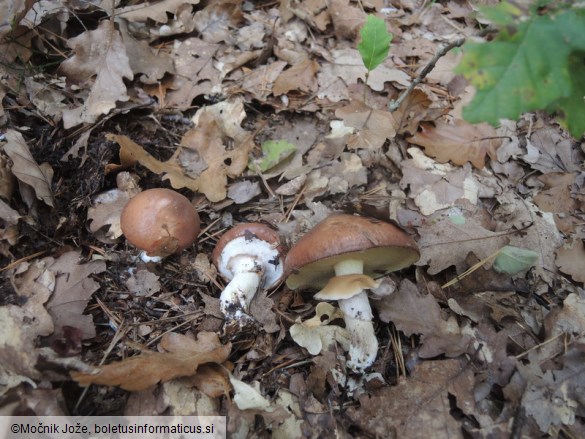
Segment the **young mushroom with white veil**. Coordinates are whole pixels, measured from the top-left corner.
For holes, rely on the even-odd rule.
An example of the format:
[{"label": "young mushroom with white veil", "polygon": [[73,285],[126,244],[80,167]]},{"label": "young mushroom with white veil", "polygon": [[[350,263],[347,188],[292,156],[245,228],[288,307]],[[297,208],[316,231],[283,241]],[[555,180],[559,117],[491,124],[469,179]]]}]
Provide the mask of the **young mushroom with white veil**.
[{"label": "young mushroom with white veil", "polygon": [[323,300],[337,300],[340,308],[344,313],[344,320],[351,339],[347,366],[355,372],[361,373],[373,364],[377,354],[378,344],[372,322],[373,317],[366,290],[376,288],[379,284],[373,277],[378,276],[410,266],[420,258],[419,250],[414,240],[396,226],[375,219],[344,214],[334,214],[319,223],[299,240],[288,252],[285,262],[286,285],[291,289],[304,288],[322,288],[314,297]]},{"label": "young mushroom with white veil", "polygon": [[212,254],[212,260],[221,276],[229,282],[220,295],[220,308],[225,317],[224,334],[228,336],[234,333],[254,328],[258,324],[249,313],[249,309],[254,297],[259,290],[272,288],[281,280],[283,273],[283,264],[284,250],[279,234],[268,225],[260,223],[242,223],[227,231],[219,240]]}]

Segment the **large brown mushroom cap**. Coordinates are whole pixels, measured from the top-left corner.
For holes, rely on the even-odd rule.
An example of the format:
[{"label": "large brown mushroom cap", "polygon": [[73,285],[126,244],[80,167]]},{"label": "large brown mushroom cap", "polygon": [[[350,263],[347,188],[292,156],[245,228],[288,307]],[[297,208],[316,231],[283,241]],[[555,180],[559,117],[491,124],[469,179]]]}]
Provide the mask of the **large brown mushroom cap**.
[{"label": "large brown mushroom cap", "polygon": [[196,209],[186,197],[170,189],[158,188],[143,191],[131,199],[123,209],[120,221],[122,231],[128,241],[135,246],[145,251],[150,256],[159,256],[163,257],[181,251],[193,243],[200,231],[200,220]]},{"label": "large brown mushroom cap", "polygon": [[322,288],[334,274],[334,265],[348,258],[361,260],[364,264],[364,275],[375,276],[402,269],[411,265],[419,259],[420,253],[414,240],[399,228],[389,223],[370,218],[356,216],[345,214],[333,214],[318,224],[300,239],[289,251],[285,260],[285,273],[288,287],[294,289],[302,287]]}]

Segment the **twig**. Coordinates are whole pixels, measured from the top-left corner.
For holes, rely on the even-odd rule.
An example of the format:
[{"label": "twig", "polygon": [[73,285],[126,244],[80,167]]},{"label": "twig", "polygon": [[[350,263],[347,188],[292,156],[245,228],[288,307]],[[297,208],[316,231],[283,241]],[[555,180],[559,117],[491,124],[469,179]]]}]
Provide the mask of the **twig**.
[{"label": "twig", "polygon": [[[407,97],[417,85],[419,85],[434,68],[439,59],[444,56],[450,51],[456,47],[462,46],[466,41],[467,37],[461,37],[451,42],[443,45],[413,81],[408,88],[404,90],[398,99],[391,101],[388,105],[388,110],[392,112],[396,111]],[[481,37],[497,31],[495,28],[487,27],[479,32],[476,36]]]},{"label": "twig", "polygon": [[448,52],[456,47],[460,47],[465,43],[466,39],[464,36],[442,46],[414,80],[412,82],[409,87],[402,92],[398,99],[391,101],[388,105],[388,110],[392,112],[396,111],[417,85],[419,85],[434,68],[439,59],[447,54]]}]

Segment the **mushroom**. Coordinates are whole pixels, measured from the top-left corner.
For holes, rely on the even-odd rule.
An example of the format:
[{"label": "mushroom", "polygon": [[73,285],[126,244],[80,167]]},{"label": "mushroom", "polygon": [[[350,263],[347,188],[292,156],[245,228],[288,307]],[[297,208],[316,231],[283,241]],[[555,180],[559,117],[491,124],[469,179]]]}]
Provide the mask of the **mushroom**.
[{"label": "mushroom", "polygon": [[128,241],[139,249],[143,250],[141,257],[144,261],[152,260],[157,261],[171,254],[178,253],[193,243],[199,234],[200,228],[200,220],[197,210],[186,197],[170,189],[157,188],[144,191],[130,199],[122,211],[120,221],[122,231]]},{"label": "mushroom", "polygon": [[232,228],[221,237],[212,253],[212,260],[218,269],[219,273],[229,282],[220,295],[220,308],[227,320],[224,329],[226,333],[232,330],[241,329],[254,324],[254,319],[248,315],[250,305],[254,296],[260,288],[269,289],[281,280],[283,273],[283,266],[284,248],[277,232],[267,225],[259,223],[242,223]]},{"label": "mushroom", "polygon": [[286,285],[292,289],[307,287],[322,289],[314,297],[323,300],[337,300],[340,308],[344,313],[344,319],[351,342],[349,352],[348,366],[353,370],[360,373],[373,364],[377,354],[378,345],[372,322],[372,312],[365,290],[375,288],[380,284],[372,276],[382,275],[409,266],[418,260],[420,256],[418,248],[414,240],[396,226],[375,219],[344,214],[334,214],[319,223],[310,231],[297,241],[288,253],[285,262]]}]

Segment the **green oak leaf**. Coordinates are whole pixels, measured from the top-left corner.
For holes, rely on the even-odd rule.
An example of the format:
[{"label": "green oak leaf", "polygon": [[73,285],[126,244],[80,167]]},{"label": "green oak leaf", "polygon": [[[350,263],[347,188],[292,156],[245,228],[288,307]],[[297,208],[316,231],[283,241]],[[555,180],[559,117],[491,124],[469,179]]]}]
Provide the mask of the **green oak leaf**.
[{"label": "green oak leaf", "polygon": [[507,2],[502,2],[494,6],[480,6],[479,9],[484,17],[496,24],[501,25],[507,25],[511,24],[520,17],[522,16],[522,11],[518,7]]},{"label": "green oak leaf", "polygon": [[370,72],[381,64],[387,57],[392,39],[392,35],[387,30],[386,25],[384,20],[373,15],[368,15],[365,23],[360,31],[361,41],[358,45],[358,50],[362,58],[364,65]]},{"label": "green oak leaf", "polygon": [[510,275],[513,275],[529,268],[535,264],[538,259],[538,255],[535,251],[512,246],[504,246],[500,251],[494,262],[493,267],[496,271]]},{"label": "green oak leaf", "polygon": [[252,160],[249,166],[250,170],[258,172],[265,172],[277,165],[292,155],[296,150],[296,146],[284,140],[279,140],[277,141],[271,140],[263,143],[262,146],[262,150],[263,154],[261,158]]},{"label": "green oak leaf", "polygon": [[[521,113],[539,109],[556,110],[561,105],[563,109],[575,112],[573,118],[581,118],[585,111],[585,101],[579,102],[570,98],[581,91],[580,82],[570,71],[571,66],[569,60],[572,54],[578,51],[585,51],[585,11],[565,10],[559,13],[541,16],[533,16],[515,26],[510,25],[502,28],[494,40],[486,43],[469,42],[464,45],[464,56],[455,71],[464,75],[477,90],[472,102],[464,109],[463,115],[470,123],[487,122],[495,126],[502,118],[517,119]],[[580,137],[583,133],[580,129],[581,123],[573,121],[566,110],[567,123],[573,135]]]},{"label": "green oak leaf", "polygon": [[572,92],[569,96],[558,101],[558,109],[564,114],[561,118],[561,124],[567,129],[576,137],[578,137],[585,132],[585,52],[577,52],[571,56],[568,63],[572,87]]}]

